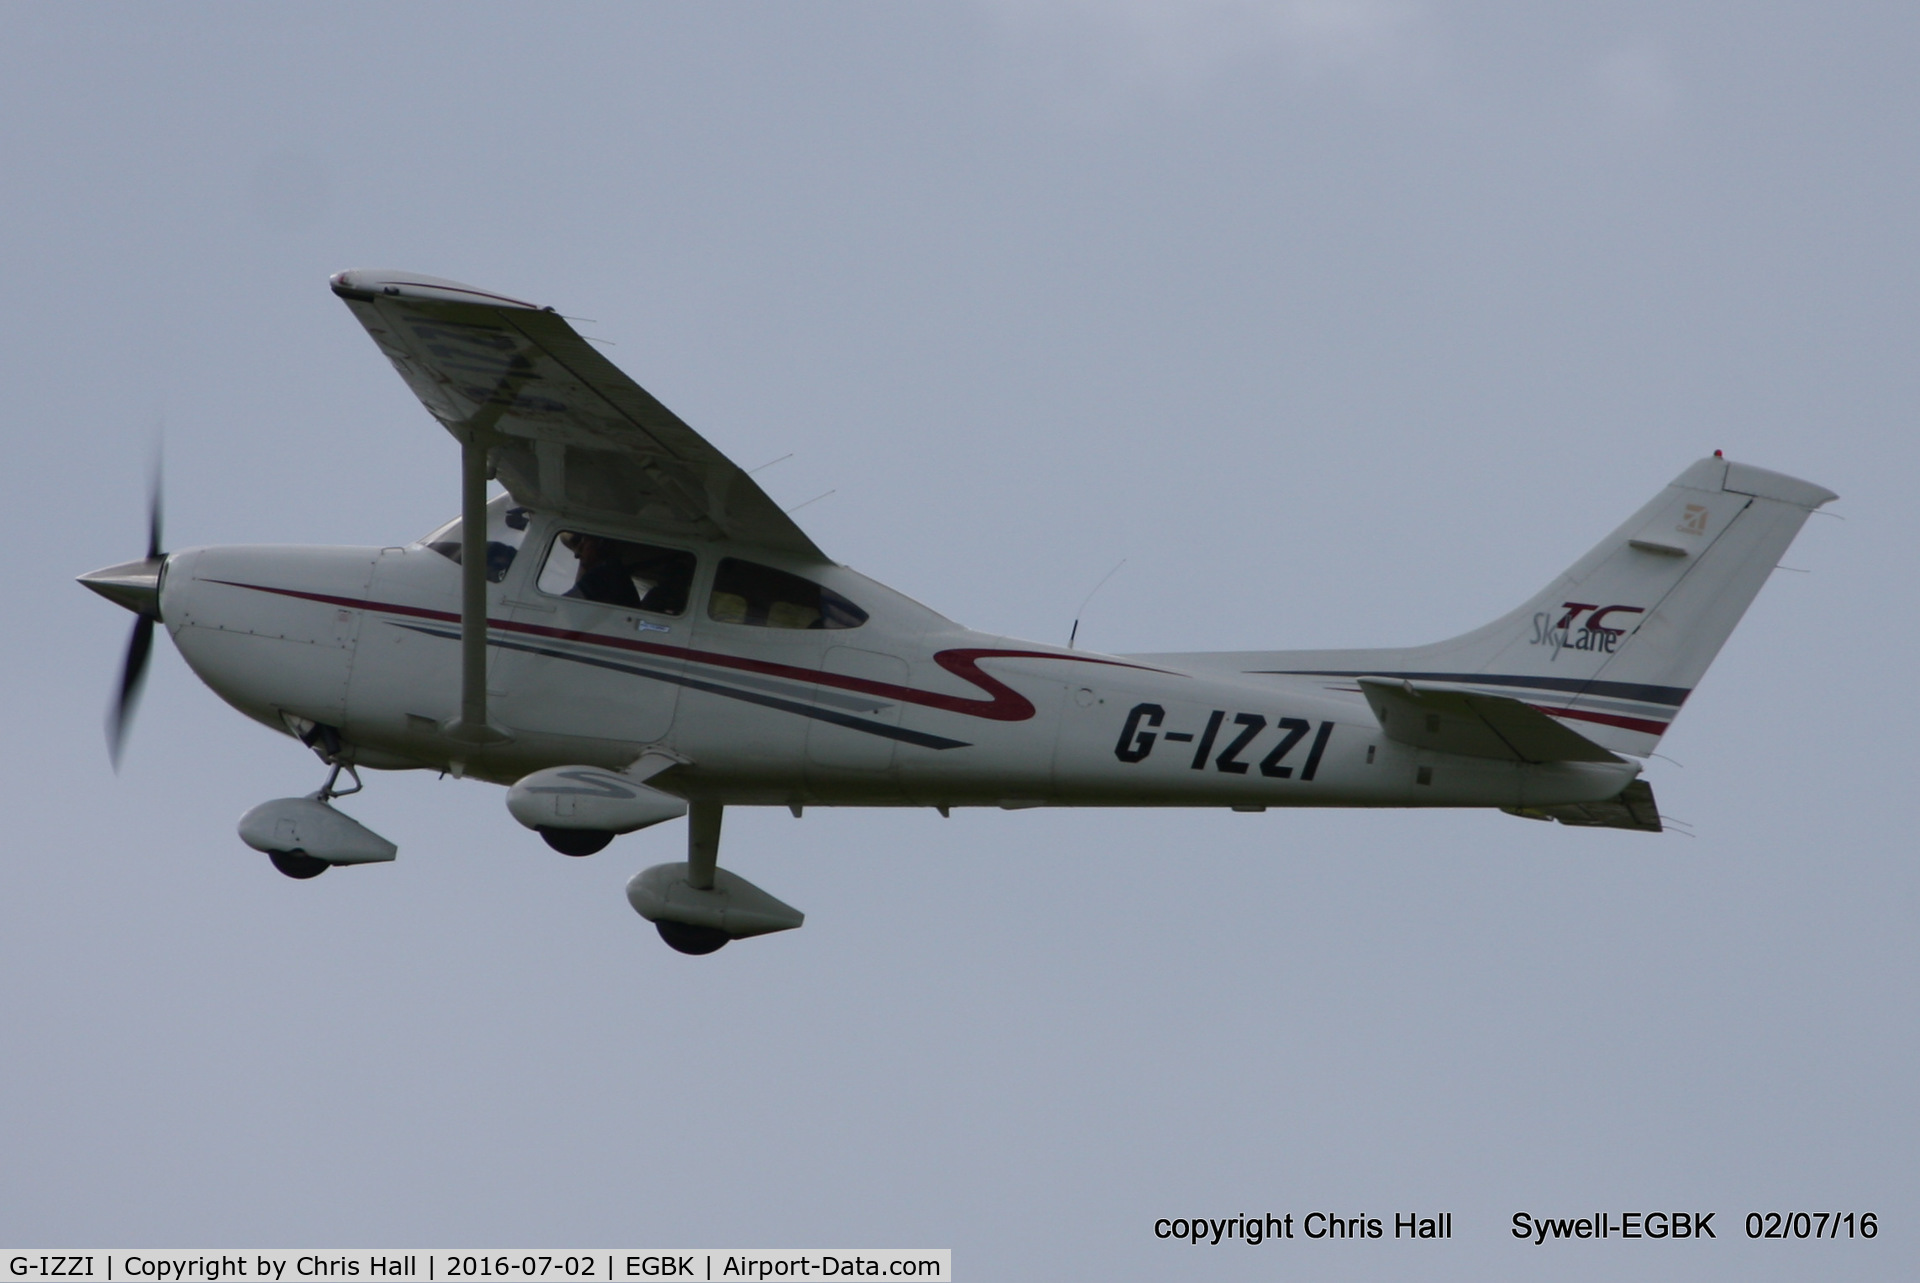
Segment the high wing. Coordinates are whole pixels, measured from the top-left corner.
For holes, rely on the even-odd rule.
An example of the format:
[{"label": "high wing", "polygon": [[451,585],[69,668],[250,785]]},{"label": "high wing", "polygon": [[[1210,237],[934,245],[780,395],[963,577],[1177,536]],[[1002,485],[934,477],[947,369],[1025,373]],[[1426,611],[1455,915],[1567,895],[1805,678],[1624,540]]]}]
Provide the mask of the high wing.
[{"label": "high wing", "polygon": [[813,541],[735,464],[593,348],[556,311],[432,277],[384,270],[354,270],[333,276],[331,284],[429,411],[463,444],[476,435],[485,442],[488,462],[516,501],[542,511],[607,520],[679,537],[729,540],[825,561]]}]

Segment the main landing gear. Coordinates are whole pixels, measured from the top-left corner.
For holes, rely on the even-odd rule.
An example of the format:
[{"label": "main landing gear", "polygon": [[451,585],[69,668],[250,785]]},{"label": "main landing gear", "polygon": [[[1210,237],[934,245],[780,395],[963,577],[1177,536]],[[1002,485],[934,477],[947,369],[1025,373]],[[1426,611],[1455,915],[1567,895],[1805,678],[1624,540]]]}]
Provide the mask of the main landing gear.
[{"label": "main landing gear", "polygon": [[685,815],[687,807],[683,800],[648,786],[644,781],[679,762],[678,758],[653,752],[620,772],[582,765],[551,767],[525,776],[511,787],[506,798],[508,809],[519,823],[537,832],[552,849],[568,856],[585,857],[604,849],[614,837]]},{"label": "main landing gear", "polygon": [[634,877],[627,886],[628,900],[639,914],[654,923],[664,942],[679,952],[697,955],[712,953],[732,940],[799,927],[805,916],[741,878],[717,867],[723,805],[720,801],[686,800],[651,786],[647,781],[688,760],[665,749],[650,749],[621,772],[585,765],[551,766],[523,777],[507,791],[507,807],[519,823],[538,832],[550,847],[569,856],[587,856],[604,848],[615,836],[688,815],[688,857],[686,862],[658,865]]},{"label": "main landing gear", "polygon": [[714,952],[732,940],[800,927],[805,916],[749,882],[717,866],[723,803],[697,800],[689,804],[688,861],[654,866],[635,876],[627,885],[628,900],[641,916],[653,922],[663,941],[680,953],[702,955]]},{"label": "main landing gear", "polygon": [[581,857],[593,855],[606,847],[616,835],[612,831],[601,830],[542,827],[536,830],[551,849],[568,856]]},{"label": "main landing gear", "polygon": [[714,953],[732,939],[723,930],[669,920],[660,920],[655,923],[658,934],[670,947],[684,954],[699,956]]},{"label": "main landing gear", "polygon": [[[525,826],[536,829],[551,847],[568,855],[585,856],[603,849],[618,832],[629,832],[685,813],[688,817],[687,861],[654,866],[634,876],[627,885],[628,901],[672,949],[688,955],[709,955],[734,940],[800,927],[805,915],[737,875],[717,866],[724,803],[707,800],[687,802],[644,785],[638,777],[586,767],[558,767],[527,775],[508,792],[508,808]],[[324,785],[312,795],[272,800],[250,810],[239,822],[240,837],[290,879],[309,880],[334,865],[391,861],[398,855],[396,846],[332,807],[333,800],[362,790],[358,773],[339,750],[337,737],[330,734],[322,749],[331,769]],[[343,771],[353,779],[352,788],[337,788]],[[647,776],[665,768],[657,762]]]}]

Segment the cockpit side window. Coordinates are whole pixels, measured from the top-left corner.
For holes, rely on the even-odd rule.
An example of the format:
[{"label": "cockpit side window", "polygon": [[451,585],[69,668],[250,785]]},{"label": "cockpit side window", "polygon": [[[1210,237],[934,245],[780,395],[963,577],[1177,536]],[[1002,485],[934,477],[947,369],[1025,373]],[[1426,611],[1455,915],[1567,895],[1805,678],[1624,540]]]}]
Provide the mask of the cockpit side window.
[{"label": "cockpit side window", "polygon": [[[532,514],[532,510],[515,504],[510,495],[501,494],[486,505],[487,527],[487,580],[496,583],[503,581],[524,539]],[[458,564],[463,560],[463,520],[457,517],[428,535],[421,541],[424,546]]]},{"label": "cockpit side window", "polygon": [[682,550],[656,547],[585,532],[561,531],[552,542],[536,585],[544,593],[667,615],[681,615],[686,609],[696,565],[695,554]]},{"label": "cockpit side window", "polygon": [[709,603],[709,618],[721,622],[793,629],[853,629],[868,621],[867,613],[839,594],[796,574],[728,557],[719,562]]}]

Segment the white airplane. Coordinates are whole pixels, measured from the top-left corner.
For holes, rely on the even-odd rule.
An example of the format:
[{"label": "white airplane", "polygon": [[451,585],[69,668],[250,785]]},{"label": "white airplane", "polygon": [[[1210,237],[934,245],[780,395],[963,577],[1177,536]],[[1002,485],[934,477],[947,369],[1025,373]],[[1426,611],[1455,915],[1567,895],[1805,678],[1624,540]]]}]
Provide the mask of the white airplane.
[{"label": "white airplane", "polygon": [[631,905],[682,953],[708,953],[733,940],[799,926],[804,915],[716,864],[725,806],[960,806],[1487,807],[1568,824],[1660,831],[1662,823],[1641,767],[1811,511],[1837,496],[1813,484],[1713,455],[1693,464],[1559,578],[1510,614],[1452,640],[1406,649],[1107,655],[977,633],[829,559],[750,477],[591,347],[555,311],[443,280],[389,271],[345,271],[331,285],[462,452],[462,516],[407,547],[218,546],[163,553],[156,493],[146,559],[81,575],[79,582],[138,614],[109,731],[116,763],[158,621],[196,674],[239,711],[310,746],[331,770],[315,794],[266,802],[241,819],[241,837],[291,878],[395,857],[395,847],[332,806],[361,769],[431,769],[507,785],[510,813],[566,855],[590,855],[619,835],[688,815],[688,859],[647,869],[628,883]]}]

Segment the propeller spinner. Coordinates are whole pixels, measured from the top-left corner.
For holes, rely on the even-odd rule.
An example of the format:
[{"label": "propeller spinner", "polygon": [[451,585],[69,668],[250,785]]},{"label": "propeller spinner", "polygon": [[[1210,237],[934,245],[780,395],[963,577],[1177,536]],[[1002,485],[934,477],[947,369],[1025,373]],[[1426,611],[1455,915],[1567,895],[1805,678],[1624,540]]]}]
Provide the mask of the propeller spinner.
[{"label": "propeller spinner", "polygon": [[162,509],[159,473],[156,469],[149,505],[149,534],[146,558],[100,569],[78,576],[78,582],[136,614],[123,665],[120,684],[107,724],[110,757],[117,771],[125,738],[140,696],[151,654],[154,624],[160,620],[160,586],[168,555],[162,550]]}]

